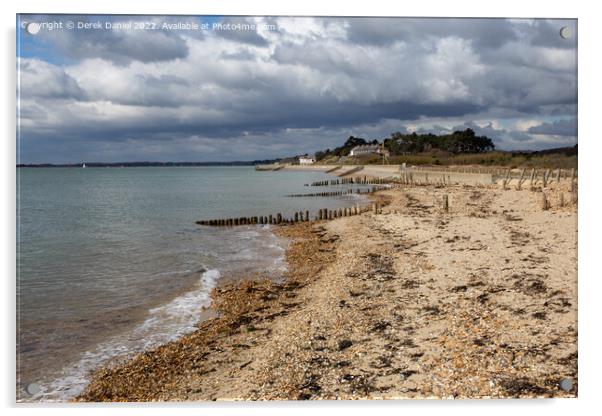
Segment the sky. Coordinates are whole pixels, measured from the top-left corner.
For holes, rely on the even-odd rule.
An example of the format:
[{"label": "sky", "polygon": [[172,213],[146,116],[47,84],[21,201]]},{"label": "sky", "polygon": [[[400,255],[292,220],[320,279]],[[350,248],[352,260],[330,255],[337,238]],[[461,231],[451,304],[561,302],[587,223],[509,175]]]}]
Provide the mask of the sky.
[{"label": "sky", "polygon": [[[470,128],[493,139],[496,148],[504,150],[538,150],[577,144],[577,20],[300,17],[158,16],[22,15],[17,16],[18,126],[18,163],[66,163],[144,161],[227,161],[268,159],[309,153],[341,145],[350,135],[381,140],[396,131],[441,134]],[[30,34],[26,28],[28,23],[39,23],[37,34]],[[559,36],[562,27],[568,28],[569,38]]]}]

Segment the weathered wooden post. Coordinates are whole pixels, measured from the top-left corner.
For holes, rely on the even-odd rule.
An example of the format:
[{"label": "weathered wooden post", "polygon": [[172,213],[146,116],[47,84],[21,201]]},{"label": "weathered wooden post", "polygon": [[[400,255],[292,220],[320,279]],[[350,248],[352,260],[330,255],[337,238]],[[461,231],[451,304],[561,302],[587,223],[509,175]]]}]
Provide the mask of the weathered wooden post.
[{"label": "weathered wooden post", "polygon": [[561,169],[559,168],[558,167],[557,172],[556,179],[557,183],[560,183],[561,173]]},{"label": "weathered wooden post", "polygon": [[533,168],[531,176],[530,183],[531,190],[533,190],[535,183],[536,174],[536,170],[537,169]]},{"label": "weathered wooden post", "polygon": [[542,188],[546,188],[547,184],[547,170],[544,170],[542,174]]},{"label": "weathered wooden post", "polygon": [[544,210],[548,210],[550,207],[549,201],[547,197],[547,195],[545,191],[542,191],[542,209]]},{"label": "weathered wooden post", "polygon": [[305,213],[305,221],[308,222],[310,221],[310,217],[309,210],[306,210]]},{"label": "weathered wooden post", "polygon": [[506,190],[508,185],[511,172],[511,169],[507,169],[505,179],[503,181],[503,189]]},{"label": "weathered wooden post", "polygon": [[575,182],[575,170],[573,167],[571,170],[571,193],[575,193],[575,187],[576,189]]},{"label": "weathered wooden post", "polygon": [[573,204],[577,204],[578,196],[578,194],[576,188],[572,190],[571,195],[571,203]]},{"label": "weathered wooden post", "polygon": [[279,213],[278,212],[276,220],[277,224],[280,224],[282,221],[282,215],[283,214]]},{"label": "weathered wooden post", "polygon": [[517,190],[521,190],[522,186],[523,180],[526,170],[524,167],[522,171],[517,185]]},{"label": "weathered wooden post", "polygon": [[443,197],[443,207],[445,212],[449,212],[449,198],[448,194],[445,194]]}]

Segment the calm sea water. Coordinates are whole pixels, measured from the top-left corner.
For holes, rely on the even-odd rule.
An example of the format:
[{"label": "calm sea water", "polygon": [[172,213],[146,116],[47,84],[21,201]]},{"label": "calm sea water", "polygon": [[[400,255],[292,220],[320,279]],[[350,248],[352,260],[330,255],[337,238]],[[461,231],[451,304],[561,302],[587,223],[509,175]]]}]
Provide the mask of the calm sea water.
[{"label": "calm sea water", "polygon": [[[193,330],[201,315],[202,308],[210,305],[209,293],[220,278],[259,272],[276,278],[287,269],[283,256],[286,243],[271,233],[269,225],[220,228],[197,226],[194,221],[201,219],[283,213],[289,215],[300,209],[334,208],[357,203],[357,195],[334,198],[286,198],[287,194],[311,192],[304,184],[329,177],[320,172],[257,172],[251,167],[151,167],[147,168],[80,168],[18,169],[17,302],[17,379],[19,400],[64,400],[74,396],[85,387],[90,371],[100,364],[167,342]],[[21,390],[30,383],[40,384],[41,391],[32,397]]]}]

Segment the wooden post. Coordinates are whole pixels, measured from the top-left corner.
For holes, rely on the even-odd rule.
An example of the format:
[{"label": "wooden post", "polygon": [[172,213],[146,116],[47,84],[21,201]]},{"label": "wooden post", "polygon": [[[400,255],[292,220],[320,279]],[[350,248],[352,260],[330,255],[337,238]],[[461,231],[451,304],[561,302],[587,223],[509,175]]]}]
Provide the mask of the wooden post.
[{"label": "wooden post", "polygon": [[502,181],[503,189],[506,190],[509,180],[511,170],[509,169],[507,169],[505,177]]},{"label": "wooden post", "polygon": [[[571,170],[571,193],[575,194],[576,192],[575,175],[575,170],[573,167]],[[574,197],[573,199],[575,199]]]},{"label": "wooden post", "polygon": [[542,209],[544,210],[548,210],[550,207],[550,205],[545,191],[542,191]]},{"label": "wooden post", "polygon": [[448,194],[445,194],[443,197],[443,207],[445,212],[449,212],[449,198]]},{"label": "wooden post", "polygon": [[559,205],[560,207],[564,207],[565,205],[564,197],[564,193],[562,191],[560,194],[560,198]]},{"label": "wooden post", "polygon": [[530,184],[531,190],[533,190],[535,183],[534,183],[536,175],[536,170],[534,167],[531,175]]},{"label": "wooden post", "polygon": [[276,220],[277,224],[280,224],[282,221],[282,215],[283,214],[279,213],[278,212]]},{"label": "wooden post", "polygon": [[542,176],[542,188],[546,188],[547,184],[547,170],[544,170]]},{"label": "wooden post", "polygon": [[577,204],[578,196],[576,188],[571,191],[571,200],[572,204]]},{"label": "wooden post", "polygon": [[559,167],[557,170],[556,180],[558,184],[560,181],[561,174],[561,170]]},{"label": "wooden post", "polygon": [[308,222],[310,221],[310,216],[308,215],[310,215],[308,210],[306,210],[305,213],[305,221]]},{"label": "wooden post", "polygon": [[526,169],[524,169],[521,171],[521,175],[518,182],[517,186],[517,190],[521,190],[524,176],[526,171]]}]

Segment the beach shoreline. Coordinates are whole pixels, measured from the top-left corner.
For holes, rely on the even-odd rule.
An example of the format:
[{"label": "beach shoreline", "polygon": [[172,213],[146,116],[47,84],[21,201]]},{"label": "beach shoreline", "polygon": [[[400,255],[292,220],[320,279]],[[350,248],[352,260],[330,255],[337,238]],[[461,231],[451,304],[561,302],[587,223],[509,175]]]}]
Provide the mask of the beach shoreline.
[{"label": "beach shoreline", "polygon": [[[377,192],[370,197],[378,199],[383,207],[380,213],[368,212],[357,216],[274,227],[276,233],[290,240],[286,253],[289,270],[283,283],[267,279],[246,279],[221,283],[212,293],[212,318],[200,322],[196,332],[140,355],[120,366],[98,370],[78,401],[157,401],[438,398],[577,397],[577,339],[576,206],[571,201],[566,180],[546,189],[552,207],[541,209],[541,192],[494,186],[418,186]],[[559,389],[560,379],[572,379],[573,385],[569,392]],[[442,203],[445,194],[450,206],[446,211]]]}]

